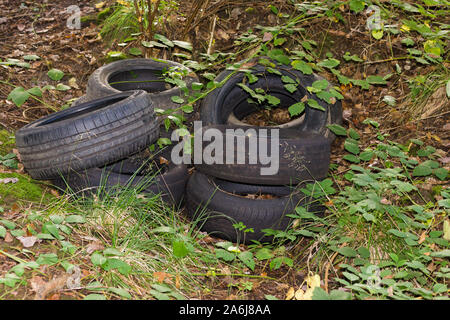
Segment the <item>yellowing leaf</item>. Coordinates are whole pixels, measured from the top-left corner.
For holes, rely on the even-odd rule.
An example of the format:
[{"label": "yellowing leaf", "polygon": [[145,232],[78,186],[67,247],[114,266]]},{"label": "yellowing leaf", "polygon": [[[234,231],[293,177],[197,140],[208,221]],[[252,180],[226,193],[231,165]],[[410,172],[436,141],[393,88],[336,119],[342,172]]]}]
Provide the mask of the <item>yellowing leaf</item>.
[{"label": "yellowing leaf", "polygon": [[295,291],[293,287],[291,287],[288,291],[286,295],[286,300],[290,300],[294,297],[295,293]]},{"label": "yellowing leaf", "polygon": [[101,2],[100,2],[96,4],[95,5],[96,8],[98,9],[102,8],[105,4],[105,2],[103,1]]},{"label": "yellowing leaf", "polygon": [[410,29],[407,25],[403,24],[400,29],[401,31],[405,32],[409,32],[410,30]]},{"label": "yellowing leaf", "polygon": [[305,293],[301,288],[299,289],[295,292],[295,299],[298,300],[304,300],[304,293]]},{"label": "yellowing leaf", "polygon": [[443,232],[444,230],[443,238],[446,240],[450,241],[450,219],[449,221],[448,219],[444,221],[443,226]]}]

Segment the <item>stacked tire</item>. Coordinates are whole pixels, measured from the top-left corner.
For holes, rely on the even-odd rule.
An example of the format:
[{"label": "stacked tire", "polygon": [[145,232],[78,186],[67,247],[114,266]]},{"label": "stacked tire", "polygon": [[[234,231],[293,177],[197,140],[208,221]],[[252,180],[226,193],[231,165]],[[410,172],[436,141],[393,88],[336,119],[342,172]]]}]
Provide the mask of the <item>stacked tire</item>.
[{"label": "stacked tire", "polygon": [[[89,77],[86,95],[77,100],[71,107],[37,120],[23,127],[16,132],[16,144],[24,167],[31,177],[38,180],[48,180],[61,189],[92,194],[101,188],[107,191],[117,187],[139,187],[143,193],[161,194],[163,199],[172,203],[179,204],[184,195],[184,191],[188,176],[187,167],[183,165],[175,166],[166,160],[158,162],[160,154],[155,153],[149,154],[148,147],[156,142],[161,135],[168,134],[160,130],[160,122],[155,114],[155,108],[168,109],[175,107],[170,97],[180,93],[181,88],[173,86],[167,87],[162,74],[170,68],[181,68],[187,76],[183,79],[187,86],[197,79],[187,68],[175,62],[149,59],[130,59],[113,62],[99,68]],[[169,150],[164,150],[166,157]]]},{"label": "stacked tire", "polygon": [[[196,171],[189,179],[186,191],[186,206],[189,217],[196,222],[202,230],[221,238],[236,242],[250,243],[255,240],[264,242],[273,240],[273,236],[268,236],[264,229],[286,230],[292,222],[289,215],[295,213],[296,206],[302,206],[312,213],[323,214],[324,208],[317,200],[306,196],[300,190],[305,184],[326,178],[330,161],[330,145],[336,136],[326,127],[332,123],[342,124],[342,106],[338,100],[331,106],[306,89],[315,81],[323,79],[316,75],[306,75],[295,69],[273,62],[279,72],[268,72],[266,66],[257,63],[250,72],[258,77],[258,81],[247,85],[252,89],[265,88],[267,93],[278,98],[281,106],[287,108],[305,97],[316,100],[326,111],[306,107],[303,115],[284,124],[274,127],[260,127],[250,126],[240,121],[246,116],[256,111],[254,105],[248,102],[249,95],[236,84],[245,82],[246,73],[240,72],[224,71],[217,77],[216,82],[229,78],[225,84],[208,95],[202,103],[200,112],[204,127],[202,132],[195,132],[196,137],[211,128],[223,134],[219,141],[233,141],[234,145],[224,145],[222,150],[232,150],[231,159],[238,159],[238,138],[245,142],[245,151],[239,153],[244,160],[241,164],[227,163],[225,153],[218,157],[220,162],[195,164]],[[255,148],[255,144],[266,143],[268,149],[275,147],[279,155],[278,171],[274,174],[266,175],[262,174],[263,164],[250,161]],[[296,78],[299,85],[295,93],[288,93],[281,78],[283,75]],[[273,137],[268,133],[273,129],[278,129],[278,135]]]}]

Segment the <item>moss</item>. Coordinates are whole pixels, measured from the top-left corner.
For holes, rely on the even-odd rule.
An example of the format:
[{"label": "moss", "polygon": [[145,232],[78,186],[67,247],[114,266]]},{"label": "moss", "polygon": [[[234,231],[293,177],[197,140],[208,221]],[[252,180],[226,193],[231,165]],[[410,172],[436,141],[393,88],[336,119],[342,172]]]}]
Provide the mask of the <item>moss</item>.
[{"label": "moss", "polygon": [[22,202],[47,203],[55,197],[49,193],[46,187],[40,184],[29,177],[18,173],[0,173],[0,179],[11,178],[16,178],[19,180],[14,183],[0,183],[0,205],[9,206],[17,202]]},{"label": "moss", "polygon": [[0,155],[5,155],[12,152],[12,150],[15,146],[15,139],[14,134],[11,133],[5,130],[0,130]]}]

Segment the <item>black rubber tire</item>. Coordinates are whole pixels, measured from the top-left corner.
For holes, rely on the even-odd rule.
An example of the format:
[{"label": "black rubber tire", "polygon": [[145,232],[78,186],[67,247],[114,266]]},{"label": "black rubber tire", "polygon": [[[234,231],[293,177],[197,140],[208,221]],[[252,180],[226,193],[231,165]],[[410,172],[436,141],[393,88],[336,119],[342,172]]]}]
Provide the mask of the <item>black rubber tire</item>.
[{"label": "black rubber tire", "polygon": [[[311,212],[322,215],[325,208],[297,191],[292,191],[290,187],[256,186],[224,182],[219,179],[207,176],[199,172],[194,172],[188,182],[186,190],[186,207],[188,217],[195,222],[200,229],[216,237],[234,242],[239,242],[249,244],[254,240],[262,242],[272,242],[274,237],[265,235],[262,229],[286,230],[293,220],[285,215],[294,213],[297,206],[304,206]],[[240,194],[259,192],[279,196],[273,199],[252,199],[233,194],[232,191]],[[240,222],[248,228],[252,228],[254,232],[246,232],[237,230],[233,225]]]},{"label": "black rubber tire", "polygon": [[[256,142],[259,149],[260,141],[259,130],[263,129],[267,129],[267,134],[270,134],[271,129],[267,127],[251,127],[220,125],[212,125],[202,128],[203,131],[213,128],[218,130],[222,134],[223,150],[225,150],[220,164],[206,164],[204,161],[200,164],[195,164],[196,169],[208,175],[235,182],[266,185],[295,185],[306,180],[320,180],[326,177],[328,173],[330,161],[330,144],[326,138],[319,134],[308,132],[300,132],[294,129],[274,129],[279,131],[278,145],[279,159],[279,166],[278,173],[271,175],[261,175],[261,169],[270,165],[262,165],[258,160],[256,164],[250,164],[250,145],[249,130],[256,132]],[[245,148],[242,154],[237,146],[238,139],[234,138],[238,136],[236,133],[232,134],[226,132],[227,129],[241,129],[245,140]],[[233,136],[234,164],[226,164],[226,150],[231,146],[227,146],[227,140],[226,136]],[[239,164],[236,163],[238,153],[244,156],[244,164]],[[266,148],[270,150],[272,144],[277,142],[269,137],[270,145]],[[211,142],[203,141],[203,150]]]},{"label": "black rubber tire", "polygon": [[125,188],[136,188],[142,194],[148,194],[152,195],[159,194],[164,201],[171,204],[180,205],[184,197],[186,184],[189,177],[188,170],[186,165],[176,165],[170,164],[166,166],[154,165],[156,171],[150,171],[150,158],[145,153],[141,153],[132,157],[117,162],[108,166],[101,168],[96,168],[86,169],[79,172],[71,172],[62,178],[51,181],[53,185],[63,191],[68,191],[85,195],[91,195],[95,194],[101,196],[103,192],[110,192],[118,189],[122,190]]},{"label": "black rubber tire", "polygon": [[[279,107],[287,108],[293,104],[302,100],[305,95],[310,99],[316,100],[326,111],[317,110],[310,107],[306,104],[304,120],[297,124],[291,127],[304,132],[312,132],[321,134],[331,142],[335,139],[335,136],[326,126],[330,124],[341,124],[343,120],[342,115],[342,103],[338,100],[332,105],[330,105],[305,89],[307,86],[311,86],[313,82],[324,78],[315,74],[307,75],[289,66],[283,65],[267,58],[275,64],[275,68],[284,76],[298,79],[300,84],[294,93],[289,93],[284,87],[285,83],[281,80],[281,76],[268,72],[264,65],[257,64],[251,68],[251,73],[258,76],[258,81],[252,84],[247,83],[248,87],[254,90],[257,88],[264,88],[268,94],[275,96],[281,100]],[[228,119],[233,112],[236,118],[240,120],[246,116],[258,110],[254,105],[248,103],[247,99],[251,96],[236,84],[242,83],[246,75],[242,72],[238,72],[232,76],[222,87],[216,89],[206,96],[202,102],[200,108],[201,119],[204,125],[217,124],[227,124]],[[215,81],[220,82],[229,76],[234,71],[226,70],[219,74]]]},{"label": "black rubber tire", "polygon": [[125,92],[87,102],[49,115],[25,126],[16,132],[16,143],[23,165],[32,178],[43,180],[55,178],[72,170],[78,171],[84,169],[99,167],[125,158],[144,149],[159,137],[159,129],[150,98],[144,90]]},{"label": "black rubber tire", "polygon": [[[176,62],[166,60],[137,58],[138,59],[128,59],[116,61],[105,65],[95,70],[89,77],[86,89],[86,99],[89,100],[102,97],[128,90],[143,90],[149,93],[155,109],[161,109],[165,110],[179,108],[181,105],[176,103],[171,100],[171,96],[179,96],[183,94],[179,87],[172,87],[161,78],[162,73],[170,67],[176,67],[186,70],[189,74],[182,79],[186,82],[187,88],[190,88],[193,82],[198,82],[197,76],[188,68]],[[111,85],[110,82],[128,81],[132,82]],[[152,81],[150,82],[138,82],[140,81]],[[80,102],[74,101],[75,105]]]}]

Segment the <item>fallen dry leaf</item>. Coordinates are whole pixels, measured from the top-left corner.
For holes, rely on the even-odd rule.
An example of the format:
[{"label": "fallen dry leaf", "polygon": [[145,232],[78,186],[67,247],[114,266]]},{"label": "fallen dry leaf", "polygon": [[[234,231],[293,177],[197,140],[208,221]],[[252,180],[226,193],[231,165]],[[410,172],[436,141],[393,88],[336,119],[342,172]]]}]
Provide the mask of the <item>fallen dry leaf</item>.
[{"label": "fallen dry leaf", "polygon": [[163,272],[154,272],[153,275],[154,279],[155,277],[156,279],[159,283],[163,283],[166,278],[170,279],[172,276],[173,275]]},{"label": "fallen dry leaf", "polygon": [[28,248],[33,246],[39,239],[37,237],[33,236],[24,237],[22,236],[18,236],[20,237],[16,237],[22,244],[24,247]]},{"label": "fallen dry leaf", "polygon": [[0,183],[6,184],[11,183],[13,184],[18,182],[20,180],[17,178],[2,178],[4,179],[0,179]]},{"label": "fallen dry leaf", "polygon": [[290,287],[286,295],[285,301],[286,300],[292,300],[290,299],[294,298],[295,294],[295,289],[292,287]]},{"label": "fallen dry leaf", "polygon": [[14,241],[14,239],[10,233],[9,232],[8,230],[5,235],[4,240],[5,242],[10,243]]},{"label": "fallen dry leaf", "polygon": [[47,295],[55,291],[59,291],[65,287],[67,279],[69,278],[69,275],[65,274],[52,280],[48,282],[44,281],[40,276],[34,276],[30,281],[31,287],[36,293],[34,300],[44,300]]},{"label": "fallen dry leaf", "polygon": [[272,40],[273,37],[272,33],[268,32],[265,32],[263,36],[263,37],[262,41],[265,42]]},{"label": "fallen dry leaf", "polygon": [[102,250],[105,248],[103,244],[98,240],[96,239],[95,241],[87,245],[86,250],[87,253],[90,254],[97,250],[101,251]]}]

